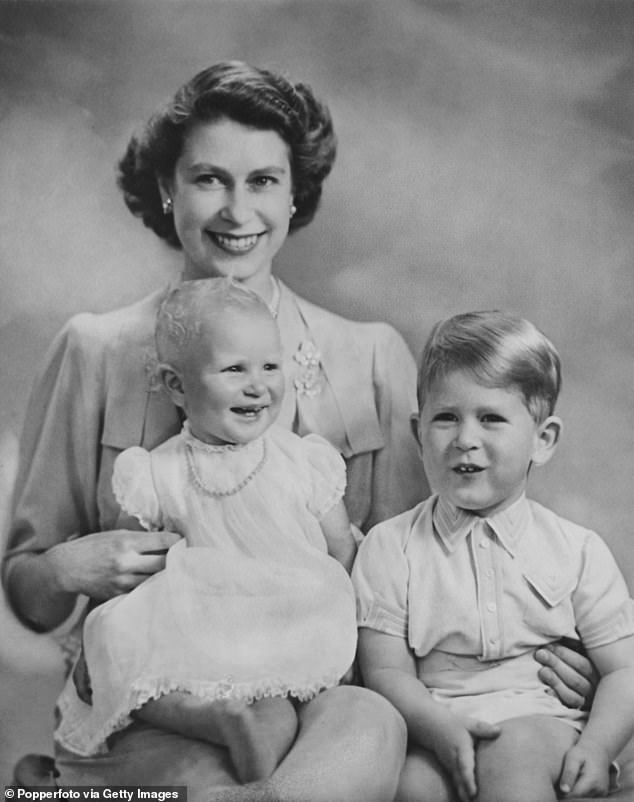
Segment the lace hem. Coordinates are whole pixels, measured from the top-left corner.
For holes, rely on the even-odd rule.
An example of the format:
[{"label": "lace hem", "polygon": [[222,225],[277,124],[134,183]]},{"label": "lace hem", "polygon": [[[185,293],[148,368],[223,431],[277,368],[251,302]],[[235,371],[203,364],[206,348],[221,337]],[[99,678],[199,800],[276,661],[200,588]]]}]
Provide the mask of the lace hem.
[{"label": "lace hem", "polygon": [[246,683],[234,683],[228,680],[216,681],[177,681],[162,677],[154,678],[145,678],[133,684],[126,699],[109,719],[102,723],[94,721],[93,708],[80,701],[79,708],[73,698],[63,694],[58,701],[58,707],[61,714],[61,721],[54,735],[56,741],[71,752],[83,757],[108,753],[107,739],[116,732],[126,728],[133,722],[131,714],[149,701],[173,692],[183,692],[210,701],[239,700],[249,704],[265,698],[293,696],[301,702],[309,701],[325,689],[336,686],[341,678],[341,672],[332,671],[325,676],[298,683],[272,678]]}]

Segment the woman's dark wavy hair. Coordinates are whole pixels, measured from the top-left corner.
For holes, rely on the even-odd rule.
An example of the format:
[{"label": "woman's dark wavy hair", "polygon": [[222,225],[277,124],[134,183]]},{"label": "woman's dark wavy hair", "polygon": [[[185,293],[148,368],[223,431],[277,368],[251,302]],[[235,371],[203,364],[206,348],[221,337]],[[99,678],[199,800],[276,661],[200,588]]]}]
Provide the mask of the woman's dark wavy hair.
[{"label": "woman's dark wavy hair", "polygon": [[323,182],[330,172],[336,153],[336,139],[328,108],[315,97],[310,87],[302,83],[292,84],[281,75],[237,61],[229,61],[216,64],[200,72],[178,90],[172,99],[154,113],[139,136],[133,136],[119,165],[118,183],[128,208],[159,236],[176,248],[181,247],[171,214],[163,213],[157,178],[171,178],[188,132],[197,122],[209,122],[224,117],[258,129],[275,131],[289,145],[293,185],[293,200],[296,210],[288,228],[291,232],[305,226],[313,219],[320,200]]}]

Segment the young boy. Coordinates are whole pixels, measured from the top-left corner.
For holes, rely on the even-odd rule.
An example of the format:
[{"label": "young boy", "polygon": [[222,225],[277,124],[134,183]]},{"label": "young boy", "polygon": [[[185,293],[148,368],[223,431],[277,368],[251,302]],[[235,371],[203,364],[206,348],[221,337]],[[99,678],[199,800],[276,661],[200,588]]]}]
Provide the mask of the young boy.
[{"label": "young boy", "polygon": [[[410,746],[397,800],[468,800],[477,795],[488,802],[545,802],[566,796],[607,794],[611,763],[634,731],[634,602],[609,550],[596,534],[561,518],[524,495],[530,468],[548,463],[556,448],[562,425],[554,410],[560,386],[560,360],[550,341],[530,323],[495,311],[458,315],[434,327],[421,358],[418,389],[419,413],[412,422],[427,476],[435,494],[417,507],[376,526],[362,543],[353,572],[358,601],[359,659],[365,684],[390,700],[407,721]],[[538,679],[534,650],[564,637],[580,639],[601,676],[591,714],[566,708]]]}]

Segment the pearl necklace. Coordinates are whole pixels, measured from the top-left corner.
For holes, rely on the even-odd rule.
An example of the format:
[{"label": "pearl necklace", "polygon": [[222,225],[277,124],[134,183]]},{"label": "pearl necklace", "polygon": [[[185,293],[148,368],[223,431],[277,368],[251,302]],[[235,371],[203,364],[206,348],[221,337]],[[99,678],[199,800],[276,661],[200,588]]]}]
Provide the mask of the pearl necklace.
[{"label": "pearl necklace", "polygon": [[214,498],[230,496],[236,494],[248,484],[262,468],[266,460],[267,453],[266,448],[266,442],[262,438],[262,455],[259,461],[249,473],[236,485],[232,488],[225,490],[215,490],[208,487],[203,481],[199,474],[195,464],[193,443],[185,441],[185,452],[189,478],[196,489],[208,496]]}]

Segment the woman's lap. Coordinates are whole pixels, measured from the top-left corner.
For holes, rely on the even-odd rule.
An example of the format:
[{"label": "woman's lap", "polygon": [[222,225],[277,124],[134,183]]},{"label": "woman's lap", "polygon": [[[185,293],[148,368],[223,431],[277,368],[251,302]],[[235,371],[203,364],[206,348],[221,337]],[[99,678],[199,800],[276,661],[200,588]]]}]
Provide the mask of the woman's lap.
[{"label": "woman's lap", "polygon": [[159,729],[138,721],[124,731],[112,737],[110,750],[105,754],[90,758],[79,757],[58,746],[56,753],[56,765],[60,775],[57,781],[59,785],[80,785],[111,786],[120,785],[143,786],[188,786],[188,802],[197,802],[209,799],[209,788],[230,785],[236,783],[226,749]]},{"label": "woman's lap", "polygon": [[[385,699],[370,691],[352,686],[341,686],[326,691],[298,708],[299,732],[295,743],[270,780],[261,784],[261,796],[256,786],[237,786],[232,790],[226,787],[236,785],[226,750],[138,723],[114,737],[108,754],[92,758],[79,758],[59,748],[56,758],[60,785],[187,785],[189,802],[207,801],[211,798],[240,800],[273,798],[295,802],[334,802],[339,799],[349,802],[387,802],[393,795],[405,753],[405,726],[400,716]],[[226,789],[214,795],[213,788]]]}]

